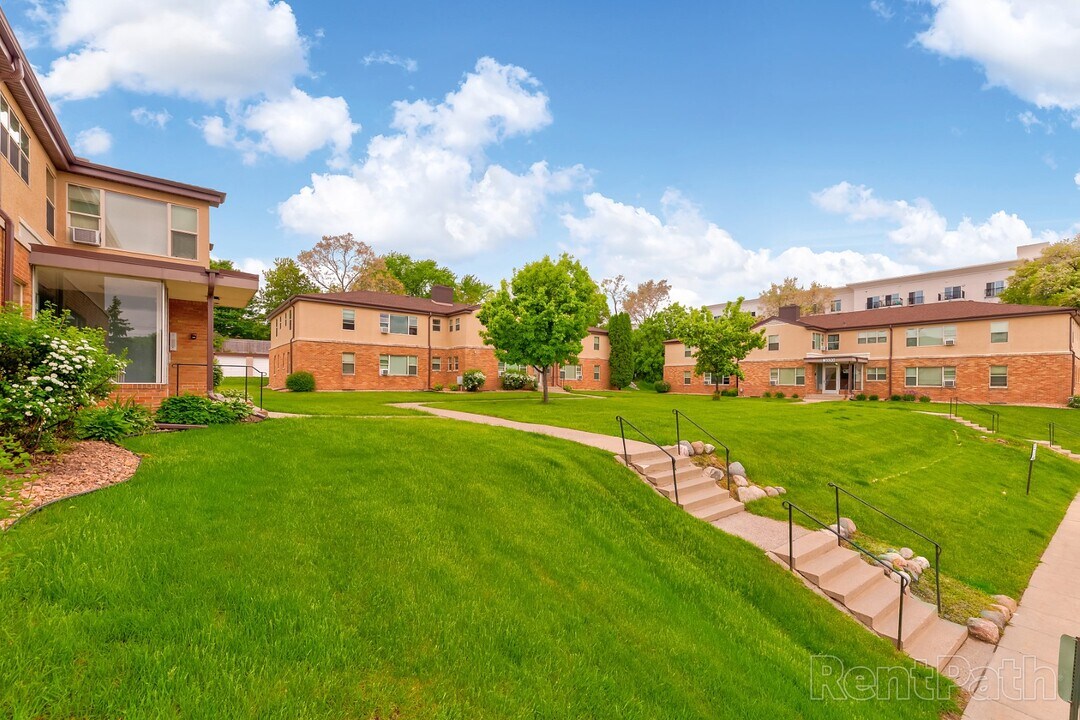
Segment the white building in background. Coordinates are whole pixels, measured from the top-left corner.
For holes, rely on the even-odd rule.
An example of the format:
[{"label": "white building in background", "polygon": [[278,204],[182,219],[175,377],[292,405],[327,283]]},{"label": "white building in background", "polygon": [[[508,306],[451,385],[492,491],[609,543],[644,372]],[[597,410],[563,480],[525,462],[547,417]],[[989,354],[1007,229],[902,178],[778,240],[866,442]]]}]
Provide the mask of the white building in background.
[{"label": "white building in background", "polygon": [[[1017,247],[1015,259],[895,277],[851,283],[834,289],[830,306],[824,309],[825,313],[849,312],[862,310],[943,302],[960,299],[988,302],[997,302],[1009,276],[1022,261],[1037,258],[1050,243],[1044,242]],[[760,297],[744,300],[743,309],[761,317],[763,309]],[[708,306],[715,314],[721,313],[727,302]]]},{"label": "white building in background", "polygon": [[223,341],[221,349],[215,352],[215,359],[221,364],[224,377],[257,377],[261,372],[264,376],[269,374],[269,362],[270,340],[227,339]]}]

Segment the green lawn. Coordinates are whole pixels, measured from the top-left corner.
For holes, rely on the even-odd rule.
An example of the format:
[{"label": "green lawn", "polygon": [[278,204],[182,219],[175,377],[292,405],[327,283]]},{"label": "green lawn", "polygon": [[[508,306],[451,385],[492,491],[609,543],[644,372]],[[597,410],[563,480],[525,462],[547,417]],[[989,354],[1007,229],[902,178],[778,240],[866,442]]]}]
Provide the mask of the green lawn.
[{"label": "green lawn", "polygon": [[[981,406],[999,414],[999,430],[1001,435],[1020,440],[1048,440],[1048,423],[1055,423],[1057,430],[1057,441],[1067,447],[1071,447],[1080,453],[1080,410],[1065,408],[1052,408],[1004,405],[985,405]],[[965,405],[960,405],[958,414],[962,417],[986,427],[991,423],[990,415],[984,410]],[[905,409],[949,413],[949,404],[890,403],[901,406]]]},{"label": "green lawn", "polygon": [[[899,702],[811,700],[811,655],[831,654],[850,666],[912,665],[888,645],[814,595],[758,550],[681,512],[599,451],[545,437],[442,420],[314,418],[148,436],[127,443],[146,458],[130,482],[48,508],[0,537],[0,716],[16,718],[523,718],[527,717],[936,718],[950,703],[915,699]],[[481,403],[487,411],[518,402]],[[929,670],[915,669],[916,678],[936,678]]]},{"label": "green lawn", "polygon": [[[826,484],[835,482],[943,544],[942,572],[981,591],[1019,597],[1073,496],[1080,490],[1080,467],[1047,451],[1039,455],[1031,497],[1024,494],[1029,446],[1018,440],[981,439],[980,434],[945,419],[911,412],[900,404],[847,402],[807,404],[784,401],[633,393],[624,393],[593,400],[556,398],[546,407],[537,402],[471,402],[465,410],[516,420],[536,422],[618,435],[616,416],[621,414],[659,442],[675,442],[675,426],[671,410],[676,406],[732,447],[732,459],[743,461],[755,483],[787,487],[788,499],[829,523],[835,516],[833,491]],[[847,500],[841,507],[869,536],[889,545],[907,545],[931,558],[932,547],[883,518]],[[786,519],[780,499],[767,499],[750,505],[751,512]],[[682,437],[700,438],[701,432],[689,428]]]}]

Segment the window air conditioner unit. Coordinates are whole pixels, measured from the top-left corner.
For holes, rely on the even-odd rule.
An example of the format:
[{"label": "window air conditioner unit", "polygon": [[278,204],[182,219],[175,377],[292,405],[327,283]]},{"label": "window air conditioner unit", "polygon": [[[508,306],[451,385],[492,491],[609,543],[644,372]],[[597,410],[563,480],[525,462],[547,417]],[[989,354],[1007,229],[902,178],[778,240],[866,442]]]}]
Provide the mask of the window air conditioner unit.
[{"label": "window air conditioner unit", "polygon": [[83,228],[71,228],[71,239],[73,243],[94,246],[101,246],[100,232],[99,230]]},{"label": "window air conditioner unit", "polygon": [[387,369],[380,369],[380,375],[383,376],[388,376],[389,374],[389,370]]},{"label": "window air conditioner unit", "polygon": [[943,386],[947,388],[955,388],[956,384],[955,380],[944,380],[943,382]]},{"label": "window air conditioner unit", "polygon": [[384,327],[380,327],[380,330],[381,334],[389,334],[389,329]]},{"label": "window air conditioner unit", "polygon": [[953,346],[956,344],[956,340],[953,338],[946,338],[943,343],[947,346]]}]

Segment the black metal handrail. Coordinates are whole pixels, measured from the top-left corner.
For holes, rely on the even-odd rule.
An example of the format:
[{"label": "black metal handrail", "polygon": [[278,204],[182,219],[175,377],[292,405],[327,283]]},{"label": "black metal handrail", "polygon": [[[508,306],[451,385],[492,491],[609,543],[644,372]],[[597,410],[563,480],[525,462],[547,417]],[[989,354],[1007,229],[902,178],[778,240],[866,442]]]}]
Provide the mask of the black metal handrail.
[{"label": "black metal handrail", "polygon": [[829,482],[828,486],[834,488],[837,525],[839,529],[841,515],[839,494],[842,492],[857,501],[933,545],[935,549],[935,563],[936,603],[939,616],[942,615],[940,580],[940,560],[942,549],[939,543],[901,521],[833,482]]},{"label": "black metal handrail", "polygon": [[[267,373],[248,365],[233,364],[218,364],[219,367],[234,367],[243,368],[258,373],[260,377],[259,386],[259,402],[258,407],[263,408],[263,389],[267,377]],[[176,368],[175,379],[175,394],[179,395],[180,368],[189,366],[206,368],[208,363],[175,363],[171,366]],[[248,395],[248,383],[249,373],[245,371],[244,380],[244,391],[246,398]]]},{"label": "black metal handrail", "polygon": [[716,444],[724,448],[725,452],[725,477],[728,491],[730,492],[731,488],[730,469],[730,448],[704,428],[693,420],[677,409],[672,409],[676,422],[677,445],[681,442],[680,425],[679,421],[680,417],[685,419],[709,437]]},{"label": "black metal handrail", "polygon": [[999,428],[999,413],[991,409],[966,401],[961,400],[957,397],[952,397],[949,402],[950,411],[949,412],[950,417],[959,417],[959,410],[961,404],[989,414],[990,416],[990,432],[997,432]]},{"label": "black metal handrail", "polygon": [[1048,425],[1048,430],[1049,442],[1051,446],[1056,445],[1056,439],[1058,431],[1063,431],[1067,434],[1076,438],[1080,439],[1080,432],[1066,428],[1059,428],[1055,422],[1050,422]]},{"label": "black metal handrail", "polygon": [[[846,542],[856,550],[868,557],[875,563],[883,567],[888,575],[896,572],[890,565],[852,541],[843,538],[839,531],[839,526],[834,529],[823,522],[789,501],[785,500],[782,504],[788,511],[789,538],[788,549],[788,564],[792,572],[796,571],[793,547],[794,543],[793,530],[793,510],[797,511],[823,528],[837,536],[839,540]],[[906,577],[901,574],[897,574],[900,588],[899,595],[898,618],[896,645],[897,649],[902,650],[903,646],[902,634],[904,597],[908,584]]]},{"label": "black metal handrail", "polygon": [[677,481],[677,477],[676,458],[661,445],[655,441],[638,428],[632,423],[621,416],[617,416],[616,418],[620,426],[620,433],[622,440],[624,462],[629,469],[631,467],[628,456],[625,433],[624,424],[630,427],[649,442],[667,455],[671,461],[675,505],[679,505],[679,499]]}]

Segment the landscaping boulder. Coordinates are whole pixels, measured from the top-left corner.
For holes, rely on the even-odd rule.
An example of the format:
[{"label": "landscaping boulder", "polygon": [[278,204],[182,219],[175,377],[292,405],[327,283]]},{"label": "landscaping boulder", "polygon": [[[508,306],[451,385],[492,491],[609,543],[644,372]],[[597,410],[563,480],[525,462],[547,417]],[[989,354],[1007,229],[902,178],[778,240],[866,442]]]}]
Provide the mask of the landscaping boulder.
[{"label": "landscaping boulder", "polygon": [[724,473],[723,469],[714,466],[710,466],[705,469],[705,474],[718,480],[722,480],[724,477]]},{"label": "landscaping boulder", "polygon": [[749,486],[749,482],[744,476],[738,475],[732,475],[732,482],[734,482],[737,487],[744,488]]},{"label": "landscaping boulder", "polygon": [[740,475],[746,477],[747,475],[746,471],[744,467],[740,462],[736,461],[731,463],[729,467],[729,471],[734,475]]},{"label": "landscaping boulder", "polygon": [[779,493],[776,488],[771,486],[764,487],[764,489],[767,496],[772,497],[778,497]]},{"label": "landscaping boulder", "polygon": [[1009,597],[1004,595],[995,595],[991,598],[998,604],[1008,608],[1011,613],[1015,613],[1018,606],[1016,601]]},{"label": "landscaping boulder", "polygon": [[1003,616],[1006,623],[1010,622],[1012,617],[1012,612],[1005,606],[997,604],[991,604],[988,609],[997,612]]},{"label": "landscaping boulder", "polygon": [[780,486],[776,486],[775,488],[777,491],[779,495],[784,495],[787,493],[786,489]]},{"label": "landscaping boulder", "polygon": [[715,446],[714,446],[710,444],[706,443],[704,445],[704,453],[708,454],[712,454],[715,450]]},{"label": "landscaping boulder", "polygon": [[997,627],[999,631],[1004,631],[1007,621],[1004,615],[994,610],[984,610],[980,612],[980,618],[993,623]]},{"label": "landscaping boulder", "polygon": [[737,499],[744,504],[759,500],[767,496],[764,490],[755,486],[739,487],[736,491]]},{"label": "landscaping boulder", "polygon": [[687,441],[680,441],[678,446],[679,448],[679,454],[682,456],[692,456],[695,454],[691,443]]},{"label": "landscaping boulder", "polygon": [[903,547],[899,550],[899,554],[906,560],[913,559],[914,555],[913,551],[909,548]]},{"label": "landscaping boulder", "polygon": [[695,441],[691,443],[695,455],[699,455],[705,453],[705,447],[703,441]]},{"label": "landscaping boulder", "polygon": [[973,638],[996,645],[1000,641],[1001,632],[997,625],[987,619],[979,618],[969,618],[967,621],[968,634]]},{"label": "landscaping boulder", "polygon": [[849,518],[845,517],[840,517],[840,531],[845,539],[853,536],[857,530],[855,523]]}]

